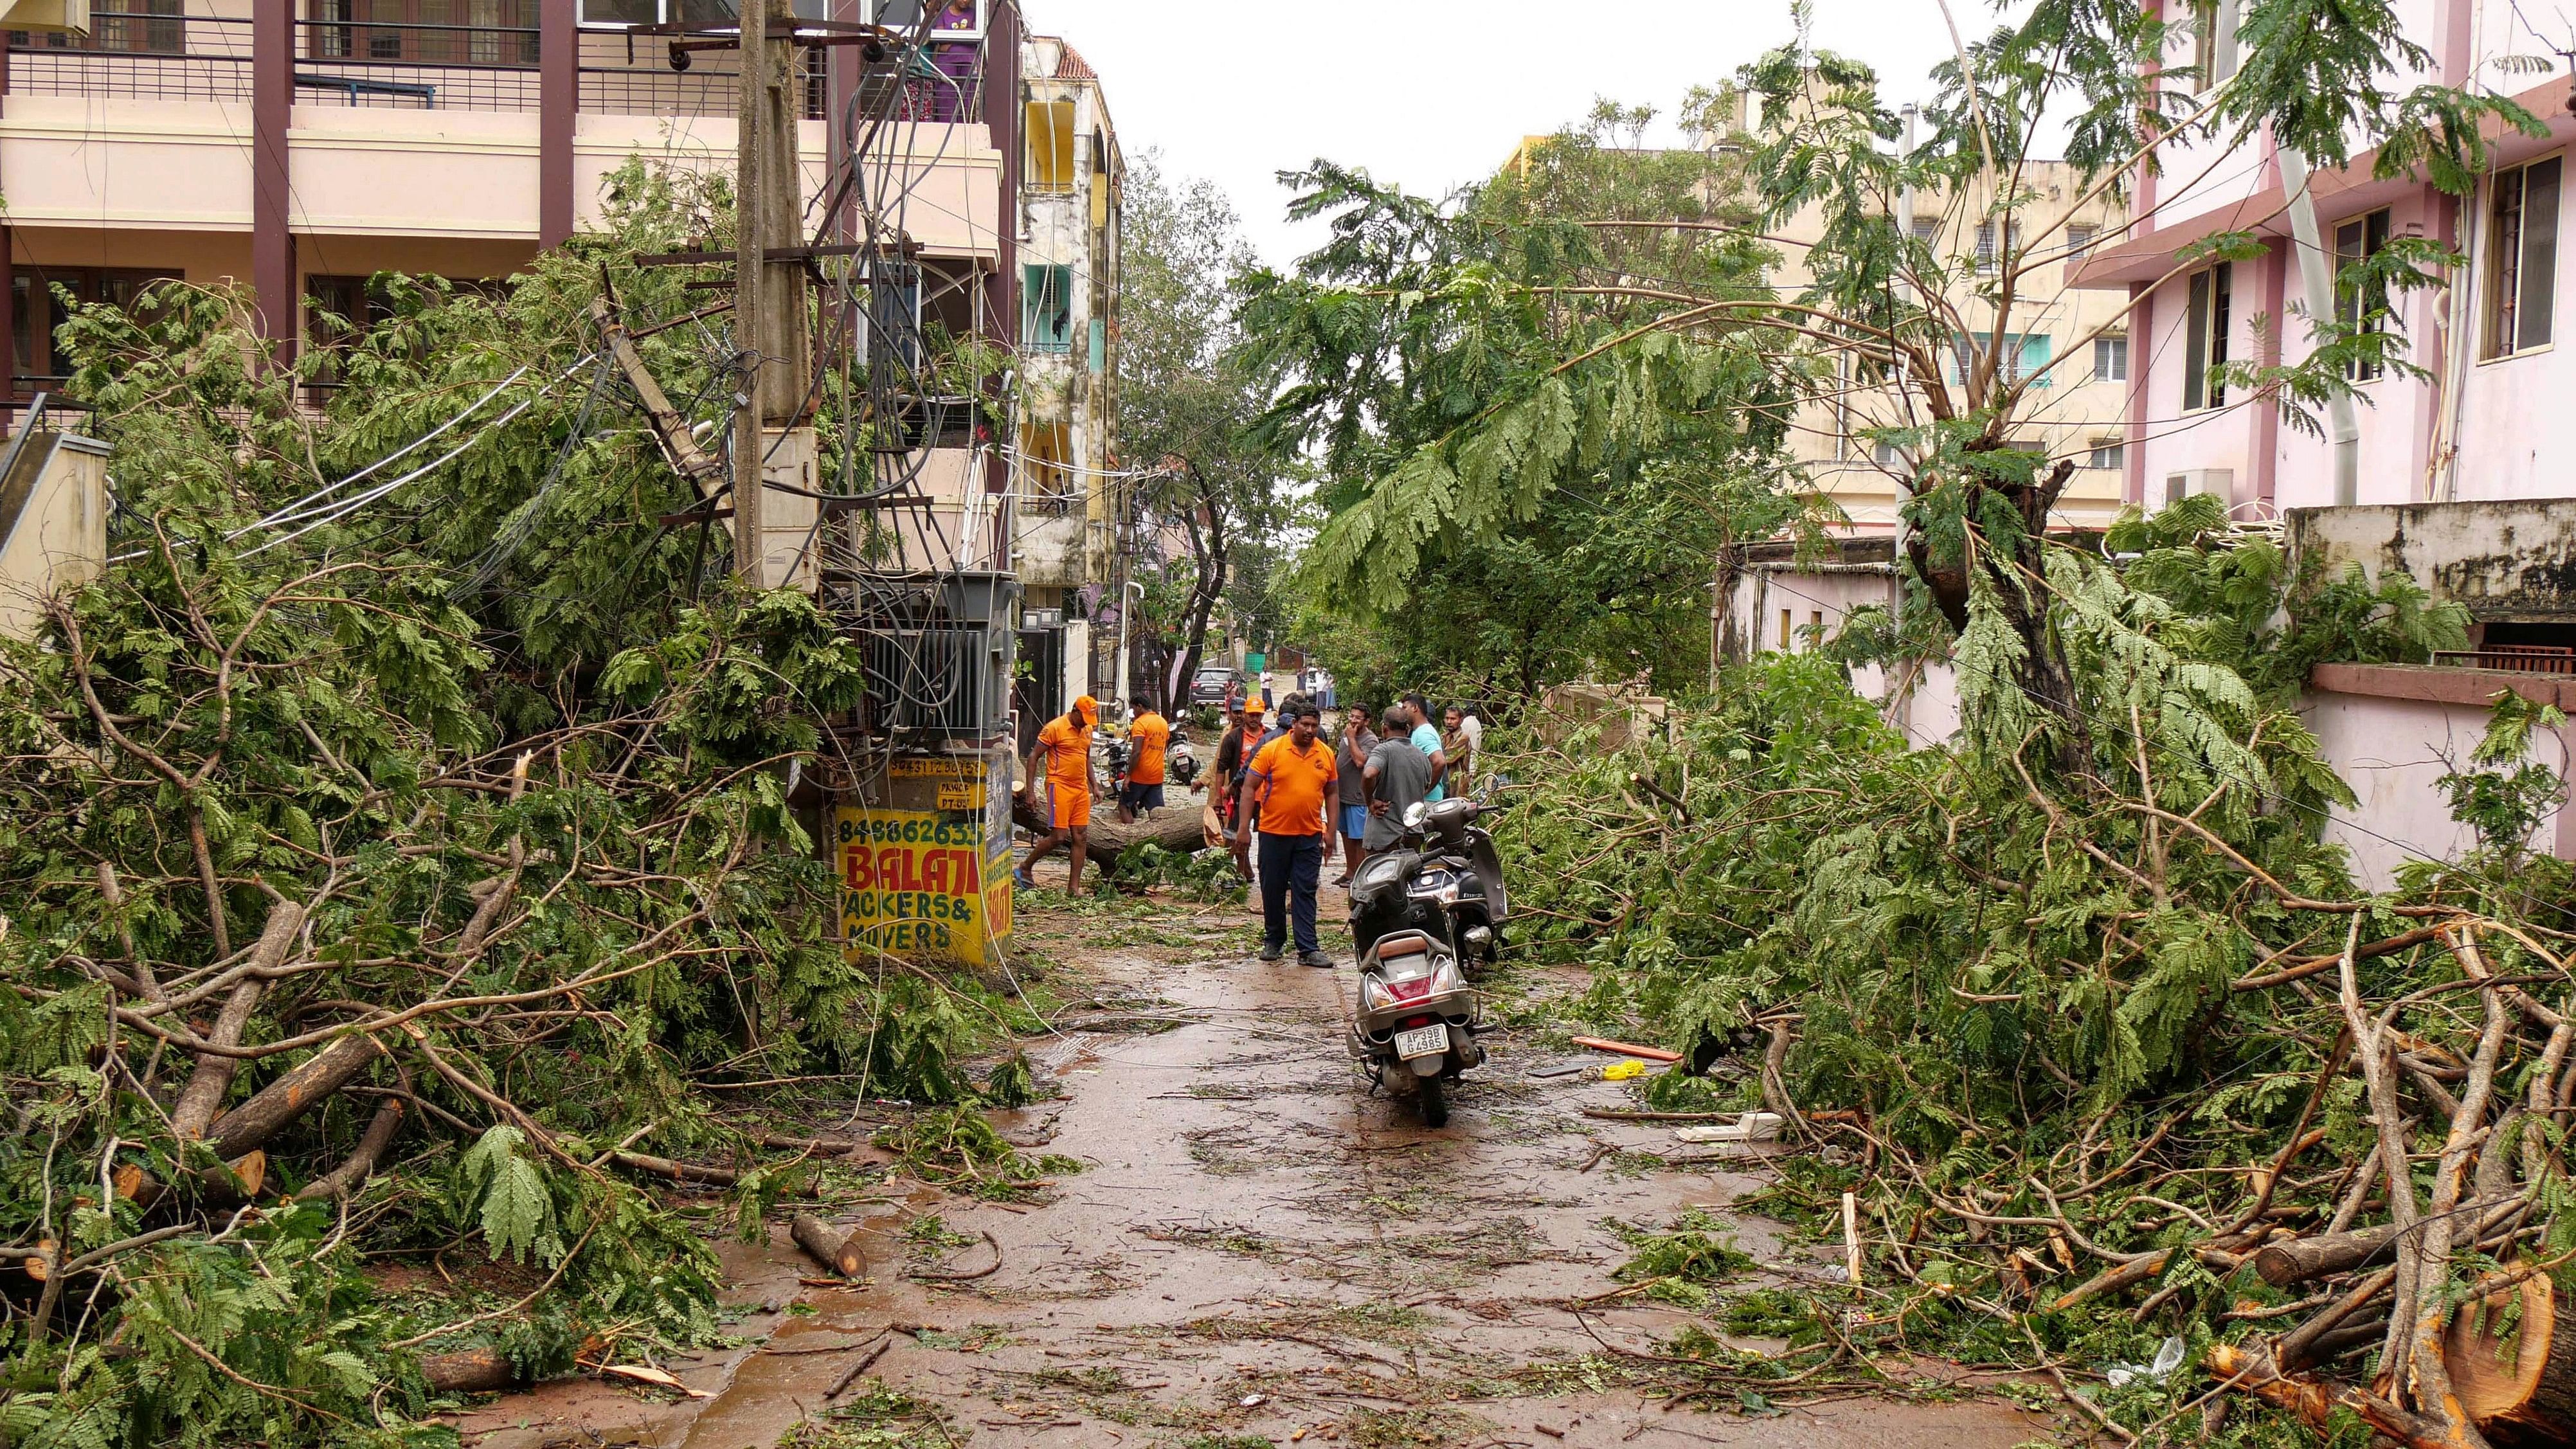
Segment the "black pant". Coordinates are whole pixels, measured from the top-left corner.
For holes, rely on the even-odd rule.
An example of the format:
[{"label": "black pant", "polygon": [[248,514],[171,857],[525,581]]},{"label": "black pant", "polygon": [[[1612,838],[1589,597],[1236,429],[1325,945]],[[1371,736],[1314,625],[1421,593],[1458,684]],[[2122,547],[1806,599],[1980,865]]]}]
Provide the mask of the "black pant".
[{"label": "black pant", "polygon": [[1317,893],[1323,854],[1323,835],[1275,835],[1257,831],[1259,881],[1263,898],[1265,947],[1276,948],[1287,942],[1292,914],[1296,949],[1302,954],[1318,951],[1317,920]]}]

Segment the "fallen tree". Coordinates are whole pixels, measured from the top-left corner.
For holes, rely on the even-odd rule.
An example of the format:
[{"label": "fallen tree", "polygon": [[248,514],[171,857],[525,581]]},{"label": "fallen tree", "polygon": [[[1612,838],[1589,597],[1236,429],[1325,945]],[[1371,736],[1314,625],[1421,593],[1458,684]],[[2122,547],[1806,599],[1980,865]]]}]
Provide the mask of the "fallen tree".
[{"label": "fallen tree", "polygon": [[[838,898],[788,774],[836,747],[825,725],[863,693],[859,648],[806,596],[740,593],[694,531],[657,522],[699,501],[620,411],[588,313],[609,276],[629,314],[680,316],[693,300],[672,270],[631,267],[632,254],[688,246],[726,218],[638,167],[621,177],[610,225],[489,297],[387,278],[394,316],[322,365],[343,385],[321,421],[297,406],[306,376],[271,365],[239,297],[169,282],[144,314],[83,307],[62,331],[89,430],[113,444],[121,492],[105,575],[51,605],[40,639],[0,642],[0,1053],[10,1129],[0,1141],[0,1243],[23,1269],[0,1276],[0,1443],[390,1442],[415,1436],[435,1396],[569,1371],[594,1335],[642,1345],[701,1342],[716,1332],[714,1254],[656,1192],[726,1192],[752,1234],[818,1153],[858,1159],[864,1144],[780,1133],[730,1115],[757,1097],[706,1088],[814,1076],[844,1092],[956,1103],[970,1091],[950,1063],[968,1027],[931,980],[848,960],[831,934]],[[664,333],[639,345],[676,397],[729,397],[732,357]],[[445,1296],[383,1292],[375,1271],[398,1258],[465,1280]]]},{"label": "fallen tree", "polygon": [[[1777,657],[1729,672],[1714,702],[1678,713],[1672,735],[1598,753],[1579,728],[1564,748],[1488,741],[1496,769],[1534,781],[1499,827],[1526,949],[1600,965],[1591,1004],[1611,1033],[1646,1031],[1716,1075],[1653,1078],[1649,1106],[1783,1110],[1804,1148],[1761,1202],[1849,1245],[1860,1283],[1809,1293],[1791,1339],[1823,1353],[1928,1351],[2063,1375],[2152,1360],[2168,1334],[2197,1351],[2216,1384],[2274,1405],[2294,1443],[2348,1413],[2403,1444],[2562,1442],[2571,1390],[2556,1287],[2576,1251],[2561,1123],[2576,1109],[2576,894],[2568,865],[2522,849],[2555,791],[2531,789],[2517,762],[2554,716],[2506,695],[2489,738],[2450,778],[2484,847],[2456,864],[2416,864],[2386,893],[2358,890],[2343,850],[2321,838],[2327,806],[2351,801],[2295,715],[2297,682],[2317,657],[2407,657],[2454,626],[2400,578],[2285,581],[2273,546],[2187,510],[2113,533],[2127,570],[2059,549],[2041,583],[2078,692],[2073,719],[2030,701],[2002,660],[2010,631],[1972,625],[1956,644],[1966,724],[1949,746],[1911,749],[1826,657]],[[2203,1436],[2204,1379],[2126,1370],[2082,1402],[2139,1434]],[[1758,1295],[1730,1311],[1781,1331],[1778,1303]],[[2265,628],[2287,589],[2288,625]]]}]

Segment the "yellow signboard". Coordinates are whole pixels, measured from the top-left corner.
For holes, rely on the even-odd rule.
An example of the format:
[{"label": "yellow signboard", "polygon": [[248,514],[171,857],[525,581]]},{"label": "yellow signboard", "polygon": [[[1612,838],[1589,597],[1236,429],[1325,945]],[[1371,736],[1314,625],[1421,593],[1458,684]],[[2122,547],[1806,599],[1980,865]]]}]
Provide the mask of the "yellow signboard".
[{"label": "yellow signboard", "polygon": [[841,883],[844,938],[853,961],[875,954],[975,966],[997,963],[1011,930],[1011,853],[1008,817],[986,782],[995,764],[981,757],[905,757],[889,763],[885,805],[845,805],[836,811],[834,846]]}]

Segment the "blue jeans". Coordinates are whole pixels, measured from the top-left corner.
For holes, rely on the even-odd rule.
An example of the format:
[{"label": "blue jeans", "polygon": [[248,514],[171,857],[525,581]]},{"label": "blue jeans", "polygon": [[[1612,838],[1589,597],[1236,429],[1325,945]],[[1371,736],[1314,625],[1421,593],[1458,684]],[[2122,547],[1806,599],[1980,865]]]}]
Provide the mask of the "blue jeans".
[{"label": "blue jeans", "polygon": [[1283,835],[1257,831],[1259,882],[1263,899],[1265,947],[1279,947],[1288,940],[1293,917],[1295,947],[1300,954],[1319,951],[1317,931],[1317,893],[1324,851],[1322,835]]}]

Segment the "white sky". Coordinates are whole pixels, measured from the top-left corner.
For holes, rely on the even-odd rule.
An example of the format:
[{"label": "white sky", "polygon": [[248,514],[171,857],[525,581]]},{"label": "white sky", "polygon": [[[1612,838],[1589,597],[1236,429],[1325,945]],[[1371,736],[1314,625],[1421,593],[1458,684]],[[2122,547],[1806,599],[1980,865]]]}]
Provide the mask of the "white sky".
[{"label": "white sky", "polygon": [[[1253,0],[1159,5],[1148,0],[1022,0],[1032,30],[1065,36],[1100,75],[1122,144],[1131,156],[1159,146],[1169,173],[1213,179],[1231,195],[1264,258],[1282,267],[1320,240],[1314,230],[1289,227],[1274,174],[1325,156],[1417,192],[1440,193],[1491,174],[1525,135],[1549,133],[1587,114],[1597,97],[1655,105],[1668,119],[1690,86],[1715,83],[1793,34],[1787,0],[1598,0],[1568,5],[1525,0],[1309,0],[1300,6]],[[1815,0],[1815,44],[1872,63],[1890,105],[1929,94],[1928,69],[1952,50],[1937,0]],[[1989,0],[1950,0],[1965,35],[1981,33],[1995,23]]]}]

